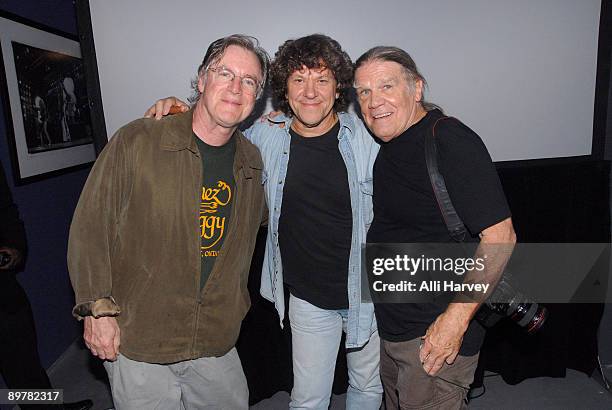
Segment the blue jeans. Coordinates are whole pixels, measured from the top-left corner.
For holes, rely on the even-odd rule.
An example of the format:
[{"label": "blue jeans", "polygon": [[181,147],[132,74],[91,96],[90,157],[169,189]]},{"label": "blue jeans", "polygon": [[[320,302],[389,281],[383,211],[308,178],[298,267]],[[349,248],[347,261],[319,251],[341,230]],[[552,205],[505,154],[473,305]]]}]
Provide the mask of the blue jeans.
[{"label": "blue jeans", "polygon": [[[337,356],[342,332],[345,328],[347,319],[347,310],[328,310],[322,309],[291,295],[289,305],[289,313],[292,335],[294,385],[291,394],[290,409],[315,409],[327,410],[329,405]],[[347,349],[347,359],[349,382],[347,394],[346,409],[378,410],[381,404],[383,391],[379,374],[380,342],[377,331],[372,334],[368,343],[359,349]]]}]

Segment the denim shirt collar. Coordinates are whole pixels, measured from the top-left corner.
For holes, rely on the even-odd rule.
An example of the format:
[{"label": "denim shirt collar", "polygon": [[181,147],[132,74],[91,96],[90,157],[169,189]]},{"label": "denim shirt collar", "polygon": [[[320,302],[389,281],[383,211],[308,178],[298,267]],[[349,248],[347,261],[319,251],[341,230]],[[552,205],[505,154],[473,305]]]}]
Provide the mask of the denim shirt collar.
[{"label": "denim shirt collar", "polygon": [[[349,113],[343,112],[338,112],[337,114],[339,119],[341,131],[339,132],[338,137],[339,140],[343,138],[345,134],[341,130],[346,127],[349,131],[349,135],[354,135],[355,125],[353,119]],[[282,113],[273,118],[268,117],[268,121],[269,121],[275,124],[285,124],[285,129],[289,130],[293,121],[293,117],[287,115]]]}]

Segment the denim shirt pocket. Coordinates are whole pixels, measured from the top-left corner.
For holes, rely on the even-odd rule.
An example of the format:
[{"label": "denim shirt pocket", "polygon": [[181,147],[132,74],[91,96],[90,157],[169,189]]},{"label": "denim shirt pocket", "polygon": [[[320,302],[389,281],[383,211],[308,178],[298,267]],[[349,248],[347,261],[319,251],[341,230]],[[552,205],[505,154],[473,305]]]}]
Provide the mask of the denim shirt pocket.
[{"label": "denim shirt pocket", "polygon": [[373,218],[373,207],[372,203],[373,187],[373,179],[369,178],[360,182],[360,187],[362,204],[362,209],[366,233],[369,228],[372,222]]}]

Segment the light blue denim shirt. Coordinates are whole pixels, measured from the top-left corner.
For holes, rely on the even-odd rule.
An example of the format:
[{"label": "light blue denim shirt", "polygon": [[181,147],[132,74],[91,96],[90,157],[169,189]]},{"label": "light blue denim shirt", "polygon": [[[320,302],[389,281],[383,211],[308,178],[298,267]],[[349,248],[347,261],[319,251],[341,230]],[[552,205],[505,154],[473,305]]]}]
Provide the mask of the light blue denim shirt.
[{"label": "light blue denim shirt", "polygon": [[[361,120],[352,113],[339,113],[340,129],[338,137],[338,146],[347,169],[352,212],[353,227],[349,260],[348,285],[348,298],[349,304],[346,334],[346,347],[351,348],[363,346],[376,329],[373,304],[361,302],[361,245],[365,243],[367,230],[371,223],[373,215],[372,200],[372,169],[379,147],[370,135]],[[284,128],[266,123],[257,122],[245,132],[245,136],[260,149],[266,174],[265,192],[269,209],[268,232],[261,281],[261,295],[274,303],[282,325],[285,309],[285,300],[283,290],[283,269],[278,239],[278,225],[281,212],[283,190],[288,164],[291,138],[289,132],[292,119],[281,115],[274,118],[273,122],[278,124],[285,123]]]}]

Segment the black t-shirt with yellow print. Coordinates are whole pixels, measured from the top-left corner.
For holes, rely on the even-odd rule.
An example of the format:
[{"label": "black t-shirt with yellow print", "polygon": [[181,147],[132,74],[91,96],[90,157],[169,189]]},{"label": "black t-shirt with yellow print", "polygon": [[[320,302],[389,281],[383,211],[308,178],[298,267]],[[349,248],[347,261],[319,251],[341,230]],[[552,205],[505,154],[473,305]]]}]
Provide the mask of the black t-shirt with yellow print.
[{"label": "black t-shirt with yellow print", "polygon": [[199,216],[201,239],[201,274],[200,289],[203,288],[213,268],[228,230],[232,206],[235,196],[235,182],[233,172],[233,166],[236,147],[234,136],[224,146],[212,146],[205,143],[194,134],[202,161],[203,173]]}]

